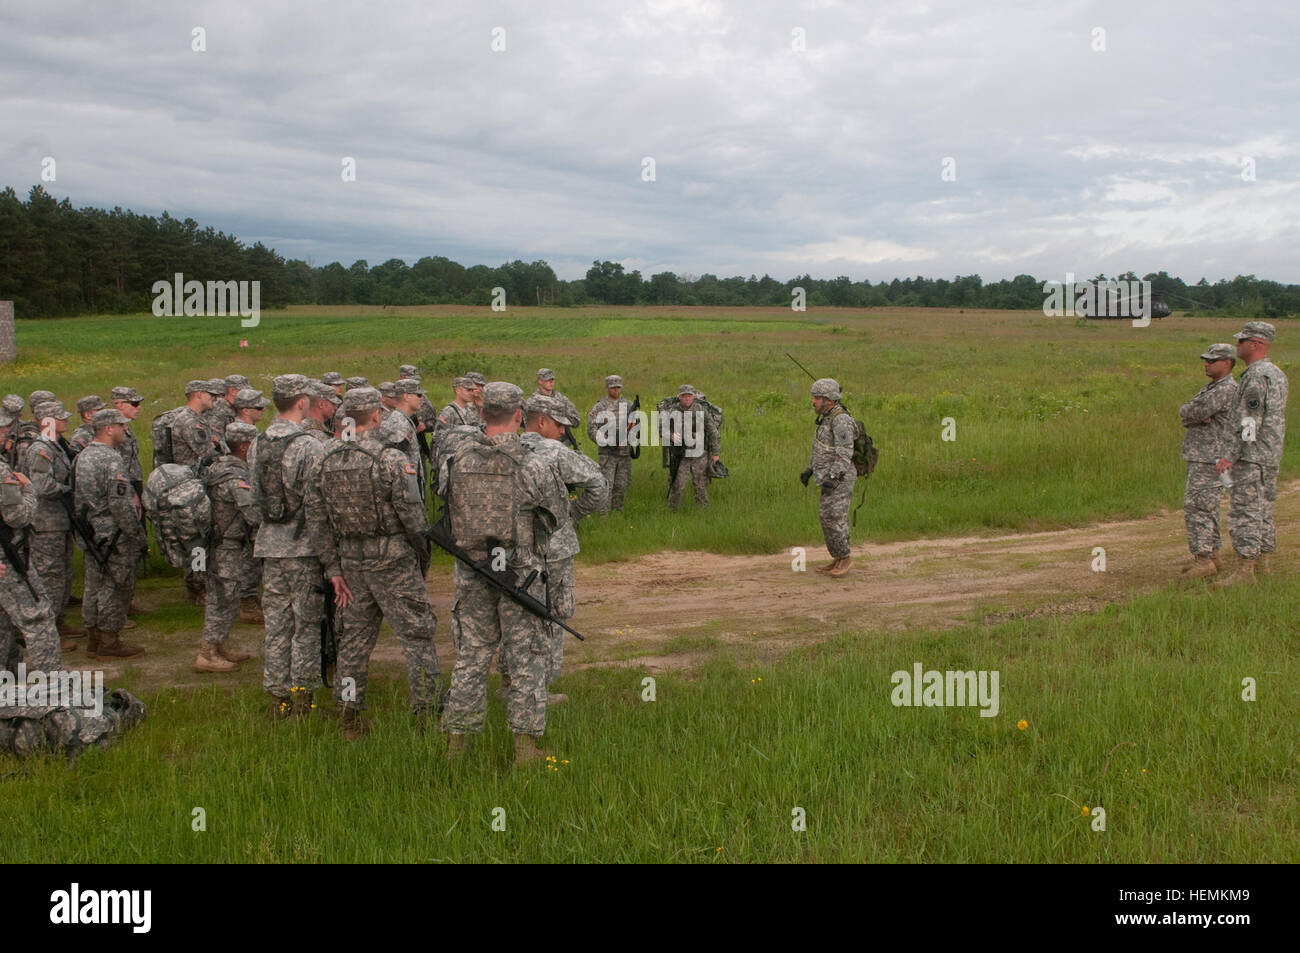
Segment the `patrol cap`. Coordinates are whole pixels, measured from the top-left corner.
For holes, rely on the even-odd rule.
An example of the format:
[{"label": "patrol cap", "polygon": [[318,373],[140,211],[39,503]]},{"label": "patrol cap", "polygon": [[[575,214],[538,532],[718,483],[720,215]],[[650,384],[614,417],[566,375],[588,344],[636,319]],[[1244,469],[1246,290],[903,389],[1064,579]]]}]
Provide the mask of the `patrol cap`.
[{"label": "patrol cap", "polygon": [[839,400],[841,395],[841,388],[836,380],[828,378],[823,378],[815,381],[810,389],[811,396],[827,398],[833,400]]},{"label": "patrol cap", "polygon": [[207,392],[207,381],[195,379],[188,381],[185,387],[185,393],[187,397],[197,392]]},{"label": "patrol cap", "polygon": [[399,366],[399,374],[401,379],[419,379],[419,370],[416,366],[408,364],[403,364]]},{"label": "patrol cap", "polygon": [[9,414],[0,407],[0,430],[4,430],[10,427],[18,418]]},{"label": "patrol cap", "polygon": [[226,425],[224,433],[224,438],[227,444],[247,443],[258,437],[258,430],[254,425],[241,421],[234,421]]},{"label": "patrol cap", "polygon": [[678,397],[688,395],[697,396],[698,392],[690,384],[684,384],[679,386]]},{"label": "patrol cap", "polygon": [[91,424],[94,430],[98,430],[114,424],[124,424],[129,423],[129,420],[115,408],[105,408],[96,412],[92,418]]},{"label": "patrol cap", "polygon": [[337,405],[341,400],[338,395],[332,387],[324,382],[312,379],[308,381],[311,387],[311,397],[318,399],[325,399],[333,402]]},{"label": "patrol cap", "polygon": [[1209,346],[1201,358],[1208,361],[1217,361],[1226,359],[1235,360],[1237,355],[1234,345],[1223,343],[1216,343]]},{"label": "patrol cap", "polygon": [[0,403],[0,407],[7,416],[15,417],[19,415],[25,407],[26,403],[22,397],[16,394],[6,395]]},{"label": "patrol cap", "polygon": [[34,408],[36,404],[47,401],[54,400],[56,395],[52,392],[45,390],[35,390],[29,396],[28,401],[28,405]]},{"label": "patrol cap", "polygon": [[83,397],[77,401],[76,406],[78,413],[84,415],[104,408],[105,404],[103,400],[97,395],[89,395]]},{"label": "patrol cap", "polygon": [[224,382],[227,389],[234,388],[237,390],[248,388],[250,383],[247,377],[237,374],[233,374],[225,377]]},{"label": "patrol cap", "polygon": [[323,374],[321,379],[323,383],[332,386],[345,384],[344,378],[337,372],[331,371]]},{"label": "patrol cap", "polygon": [[346,378],[346,383],[349,388],[364,388],[369,386],[368,379],[360,376]]},{"label": "patrol cap", "polygon": [[206,381],[208,392],[216,396],[224,397],[228,389],[224,378],[213,378]]},{"label": "patrol cap", "polygon": [[526,412],[530,414],[540,413],[546,415],[560,425],[570,427],[578,425],[579,421],[577,417],[571,414],[563,401],[552,396],[538,394],[528,399],[525,406]]},{"label": "patrol cap", "polygon": [[394,391],[395,395],[413,394],[421,396],[425,396],[418,379],[412,378],[404,377],[395,382],[394,387]]},{"label": "patrol cap", "polygon": [[350,386],[343,398],[341,403],[343,412],[347,414],[375,410],[379,409],[382,405],[381,396],[379,390],[368,386],[354,387]]},{"label": "patrol cap", "polygon": [[396,384],[391,381],[383,381],[378,385],[377,389],[382,396],[392,398],[396,396]]},{"label": "patrol cap", "polygon": [[236,409],[264,409],[270,402],[261,391],[248,387],[243,387],[235,396],[232,406]]},{"label": "patrol cap", "polygon": [[275,377],[273,381],[272,393],[274,398],[296,398],[310,393],[310,382],[303,374],[286,374]]},{"label": "patrol cap", "polygon": [[1269,342],[1275,341],[1276,329],[1271,323],[1260,321],[1251,321],[1246,324],[1241,332],[1235,333],[1234,338],[1240,340],[1256,338]]},{"label": "patrol cap", "polygon": [[537,373],[537,379],[540,381],[555,380],[555,374],[553,370],[549,368],[540,368]]},{"label": "patrol cap", "polygon": [[110,399],[113,401],[123,401],[131,403],[143,403],[143,397],[133,387],[123,386],[116,386],[111,390]]},{"label": "patrol cap", "polygon": [[522,408],[524,397],[522,390],[511,382],[496,381],[484,384],[483,391],[483,412],[512,412]]},{"label": "patrol cap", "polygon": [[454,378],[453,379],[452,384],[453,388],[459,388],[468,389],[476,386],[475,382],[466,376],[459,376]]},{"label": "patrol cap", "polygon": [[482,373],[470,371],[463,375],[467,378],[477,387],[484,387],[487,382],[486,378]]},{"label": "patrol cap", "polygon": [[615,374],[613,375],[608,375],[605,379],[605,385],[607,388],[612,387],[623,387],[623,381],[620,375]]},{"label": "patrol cap", "polygon": [[33,405],[33,413],[34,419],[41,420],[52,417],[61,420],[68,420],[71,415],[59,400],[46,400]]}]

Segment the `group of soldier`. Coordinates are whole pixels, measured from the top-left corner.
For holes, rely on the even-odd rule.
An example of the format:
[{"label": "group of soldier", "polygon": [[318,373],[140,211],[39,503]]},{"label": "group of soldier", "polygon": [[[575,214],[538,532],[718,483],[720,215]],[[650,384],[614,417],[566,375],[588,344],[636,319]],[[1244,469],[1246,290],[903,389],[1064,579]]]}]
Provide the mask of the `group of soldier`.
[{"label": "group of soldier", "polygon": [[[1234,572],[1213,584],[1217,587],[1254,582],[1257,572],[1268,575],[1276,541],[1273,514],[1285,432],[1285,410],[1289,388],[1287,376],[1267,358],[1277,329],[1268,322],[1250,321],[1234,336],[1236,344],[1214,343],[1201,356],[1209,382],[1191,400],[1180,407],[1180,419],[1186,429],[1181,454],[1187,465],[1184,514],[1191,559],[1182,574],[1189,578],[1211,577],[1222,571],[1220,513],[1223,491],[1229,490],[1228,532],[1238,560]],[[1246,365],[1239,380],[1233,381],[1232,370],[1237,358]]]}]

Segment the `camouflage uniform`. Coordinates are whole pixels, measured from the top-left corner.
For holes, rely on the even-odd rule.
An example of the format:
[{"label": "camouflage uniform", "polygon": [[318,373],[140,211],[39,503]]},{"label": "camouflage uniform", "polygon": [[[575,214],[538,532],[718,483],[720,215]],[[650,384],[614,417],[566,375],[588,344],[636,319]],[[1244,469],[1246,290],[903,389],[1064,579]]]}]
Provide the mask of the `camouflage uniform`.
[{"label": "camouflage uniform", "polygon": [[83,423],[69,434],[67,440],[71,454],[73,457],[93,441],[93,431],[88,424]]},{"label": "camouflage uniform", "polygon": [[[171,436],[172,462],[183,466],[193,466],[204,460],[210,461],[217,456],[217,446],[213,434],[204,416],[186,405],[178,409],[169,426]],[[206,585],[206,572],[193,569],[188,560],[183,568],[184,583],[191,599],[196,600],[200,598]]]},{"label": "camouflage uniform", "polygon": [[[712,457],[720,455],[720,436],[718,428],[713,418],[700,403],[700,398],[695,390],[683,388],[677,399],[671,402],[669,409],[683,414],[681,426],[685,429],[685,414],[694,414],[691,425],[696,440],[703,429],[702,452],[692,457],[687,449],[682,453],[668,499],[670,509],[676,510],[680,507],[684,491],[688,482],[694,486],[694,501],[697,506],[707,506],[709,502],[708,487],[711,477]],[[680,397],[686,393],[697,394],[696,399],[689,410],[682,407]]]},{"label": "camouflage uniform", "polygon": [[[457,656],[442,727],[453,735],[482,733],[486,706],[486,682],[494,652],[499,645],[511,678],[506,704],[509,727],[518,736],[541,736],[545,726],[551,639],[543,621],[497,590],[458,560],[454,568],[455,598],[452,610],[452,634]],[[524,450],[517,434],[505,433],[490,437],[478,435],[461,448],[458,457],[468,469],[454,471],[442,491],[451,495],[453,534],[473,559],[487,558],[491,549],[481,544],[482,518],[500,527],[509,537],[496,537],[506,550],[507,564],[521,582],[534,570],[540,571],[529,592],[540,600],[546,598],[540,576],[543,565],[537,546],[556,525],[556,514],[568,511],[558,472],[545,460]],[[473,468],[484,466],[500,464],[514,476],[503,494],[492,478],[476,478]],[[485,387],[485,406],[495,406],[494,382]],[[511,386],[517,408],[523,393]],[[508,456],[510,462],[500,461],[496,455]]]},{"label": "camouflage uniform", "polygon": [[226,426],[236,419],[236,413],[231,403],[228,402],[224,396],[216,396],[212,408],[203,414],[202,417],[211,434],[218,436],[224,434]]},{"label": "camouflage uniform", "polygon": [[853,418],[838,404],[838,385],[833,399],[837,402],[828,412],[818,417],[809,466],[812,471],[812,478],[821,489],[819,513],[822,530],[830,556],[838,560],[851,557],[850,528],[850,511],[852,495],[857,476],[853,458],[854,430]]},{"label": "camouflage uniform", "polygon": [[[0,666],[10,671],[21,658],[16,640],[21,636],[26,646],[26,663],[29,670],[54,671],[62,668],[61,642],[57,632],[53,609],[40,578],[30,565],[26,580],[0,550],[0,563],[6,567],[4,578],[0,580]],[[35,516],[39,503],[34,483],[21,487],[7,463],[0,461],[0,517],[11,532],[15,548],[21,552],[25,544],[26,530]]]},{"label": "camouflage uniform", "polygon": [[[287,702],[294,687],[314,686],[320,679],[321,622],[324,612],[321,563],[306,527],[303,503],[310,476],[323,454],[323,444],[310,436],[289,440],[280,465],[285,494],[286,513],[283,519],[273,522],[265,513],[265,490],[256,460],[269,441],[303,433],[301,426],[278,416],[251,445],[248,457],[251,481],[263,518],[256,537],[254,555],[263,561],[263,609],[265,620],[264,690],[272,697]],[[306,379],[295,374],[277,378],[284,388],[307,394]]]},{"label": "camouflage uniform", "polygon": [[23,471],[32,481],[38,500],[38,507],[30,525],[30,556],[32,567],[41,578],[58,624],[62,627],[71,591],[73,560],[73,537],[64,498],[71,493],[71,463],[62,440],[53,441],[42,437],[28,447]]},{"label": "camouflage uniform", "polygon": [[443,408],[438,414],[432,436],[432,450],[433,458],[431,464],[435,471],[442,469],[448,455],[452,452],[451,447],[458,442],[466,435],[482,431],[482,420],[476,406],[472,403],[463,407],[453,401]]},{"label": "camouflage uniform", "polygon": [[[1275,531],[1273,516],[1278,470],[1282,454],[1285,430],[1285,410],[1289,386],[1287,376],[1266,357],[1247,366],[1238,383],[1237,400],[1233,415],[1235,426],[1224,459],[1232,460],[1228,526],[1234,549],[1242,560],[1252,560],[1275,551]],[[1242,421],[1249,417],[1255,421],[1255,440],[1242,440]]]},{"label": "camouflage uniform", "polygon": [[247,576],[252,544],[260,519],[260,512],[254,500],[248,464],[231,453],[223,456],[208,470],[206,477],[212,509],[213,543],[208,554],[208,581],[202,642],[221,646],[228,637],[239,612],[242,586]]},{"label": "camouflage uniform", "polygon": [[[429,544],[423,535],[427,524],[417,481],[417,468],[399,451],[380,442],[377,429],[363,431],[355,441],[335,441],[323,457],[309,488],[307,510],[312,537],[321,555],[325,578],[343,577],[355,599],[338,612],[338,648],[334,694],[339,709],[364,710],[370,658],[378,638],[381,621],[387,621],[399,639],[407,668],[412,707],[418,716],[438,711],[441,693],[440,669],[435,649],[436,619],[419,565]],[[366,404],[370,388],[350,389],[347,397]],[[369,409],[346,399],[345,408]],[[356,690],[345,694],[348,679]]]},{"label": "camouflage uniform", "polygon": [[104,546],[111,538],[115,540],[103,571],[89,558],[85,563],[87,597],[83,597],[83,613],[87,626],[96,628],[107,636],[115,637],[125,625],[128,608],[135,589],[138,554],[147,542],[129,475],[119,452],[106,444],[94,442],[80,453],[74,462],[75,502],[78,513],[85,513],[94,529],[96,542]]},{"label": "camouflage uniform", "polygon": [[1221,547],[1220,523],[1220,507],[1224,487],[1215,471],[1215,464],[1229,449],[1236,424],[1233,418],[1237,395],[1237,385],[1229,373],[1218,380],[1207,383],[1193,399],[1181,406],[1179,414],[1186,431],[1180,452],[1187,465],[1184,511],[1189,548],[1193,555],[1209,557]]},{"label": "camouflage uniform", "polygon": [[[598,462],[609,489],[608,510],[622,510],[625,494],[630,482],[631,467],[630,448],[625,432],[613,446],[605,446],[603,436],[598,440],[598,434],[603,430],[608,433],[608,420],[618,421],[625,416],[630,424],[631,402],[621,396],[617,401],[607,395],[595,404],[589,413],[586,428],[587,435],[598,448]],[[606,387],[622,386],[621,376],[612,375],[606,378]],[[618,381],[617,386],[609,381]]]},{"label": "camouflage uniform", "polygon": [[97,714],[90,707],[42,706],[0,707],[0,751],[22,757],[49,752],[65,753],[71,763],[85,749],[91,747],[107,747],[113,740],[146,717],[146,705],[125,690],[115,689],[105,696],[101,713]]}]

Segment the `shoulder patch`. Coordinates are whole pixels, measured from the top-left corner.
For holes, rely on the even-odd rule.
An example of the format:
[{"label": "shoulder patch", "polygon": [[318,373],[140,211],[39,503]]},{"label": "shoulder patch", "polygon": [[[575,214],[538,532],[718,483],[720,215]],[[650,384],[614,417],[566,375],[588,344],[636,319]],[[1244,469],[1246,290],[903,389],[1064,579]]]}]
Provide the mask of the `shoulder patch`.
[{"label": "shoulder patch", "polygon": [[46,448],[42,447],[37,447],[36,450],[37,454],[43,457],[47,460],[52,462],[52,455]]},{"label": "shoulder patch", "polygon": [[404,472],[409,475],[417,475],[417,470],[416,466],[408,461],[403,464]]}]

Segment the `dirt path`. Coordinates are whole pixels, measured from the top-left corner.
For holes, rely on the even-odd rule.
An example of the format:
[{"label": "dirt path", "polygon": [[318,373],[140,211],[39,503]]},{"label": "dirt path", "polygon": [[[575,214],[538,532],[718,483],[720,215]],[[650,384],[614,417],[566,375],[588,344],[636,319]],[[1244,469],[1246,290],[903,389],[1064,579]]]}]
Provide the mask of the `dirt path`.
[{"label": "dirt path", "polygon": [[[1146,518],[1060,531],[980,537],[942,538],[855,546],[855,570],[837,581],[813,570],[826,561],[824,546],[808,543],[806,572],[794,572],[790,553],[754,556],[724,556],[694,552],[664,552],[621,563],[577,567],[578,609],[572,624],[588,638],[581,644],[569,638],[565,667],[626,666],[653,671],[688,668],[722,653],[739,660],[772,659],[797,646],[819,642],[842,630],[886,631],[944,628],[979,621],[992,622],[1026,614],[1092,611],[1135,591],[1156,587],[1176,578],[1187,554],[1181,510]],[[142,604],[194,615],[190,630],[165,634],[152,630],[147,612],[127,638],[147,646],[150,654],[134,662],[140,688],[212,684],[213,679],[190,670],[201,625],[201,609],[179,606],[179,584],[141,593]],[[1294,571],[1300,498],[1299,480],[1279,489],[1276,516],[1280,556],[1274,557],[1274,572]],[[439,619],[438,649],[447,672],[454,660],[447,632],[452,593],[451,573],[434,571],[429,587]],[[377,669],[399,669],[402,656],[394,638],[386,628],[374,655]],[[234,640],[260,653],[261,627],[238,625]],[[259,682],[260,663],[245,663],[238,681]],[[1105,572],[1093,571],[1094,547],[1105,548]],[[123,663],[103,664],[110,685]],[[74,651],[68,663],[84,665],[85,655]]]}]

